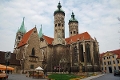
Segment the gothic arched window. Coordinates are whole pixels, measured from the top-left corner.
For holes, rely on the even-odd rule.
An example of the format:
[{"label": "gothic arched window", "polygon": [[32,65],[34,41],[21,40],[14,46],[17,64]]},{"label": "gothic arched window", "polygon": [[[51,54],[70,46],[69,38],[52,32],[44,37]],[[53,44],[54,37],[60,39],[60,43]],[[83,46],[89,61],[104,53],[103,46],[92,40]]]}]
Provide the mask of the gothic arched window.
[{"label": "gothic arched window", "polygon": [[81,62],[84,62],[84,54],[83,49],[83,45],[81,43],[80,48],[80,56]]},{"label": "gothic arched window", "polygon": [[34,56],[35,56],[35,50],[36,49],[32,48],[32,52],[31,55]]},{"label": "gothic arched window", "polygon": [[91,62],[91,58],[90,51],[90,45],[88,44],[86,44],[86,52],[87,58],[87,62]]}]

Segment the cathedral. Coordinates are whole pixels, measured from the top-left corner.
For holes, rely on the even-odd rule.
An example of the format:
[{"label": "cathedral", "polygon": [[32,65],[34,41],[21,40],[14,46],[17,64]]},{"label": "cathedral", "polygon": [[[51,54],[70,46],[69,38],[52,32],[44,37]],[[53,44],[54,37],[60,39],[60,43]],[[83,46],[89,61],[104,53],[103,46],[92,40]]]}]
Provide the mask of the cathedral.
[{"label": "cathedral", "polygon": [[88,32],[79,33],[79,25],[78,27],[79,22],[78,21],[75,17],[74,13],[72,11],[71,17],[68,23],[69,27],[69,37],[67,38],[65,38],[65,12],[62,10],[60,2],[59,1],[57,8],[58,9],[54,11],[54,38],[48,36],[43,34],[42,31],[42,26],[38,34],[36,26],[32,29],[27,32],[26,32],[24,24],[24,17],[20,28],[18,30],[16,34],[16,36],[14,48],[14,52],[12,52],[16,54],[16,59],[20,60],[21,66],[19,69],[19,71],[25,72],[26,71],[33,70],[37,67],[40,66],[45,70],[49,72],[71,71],[72,72],[95,72],[100,70],[99,55],[99,46],[97,41],[96,38],[92,38]]}]

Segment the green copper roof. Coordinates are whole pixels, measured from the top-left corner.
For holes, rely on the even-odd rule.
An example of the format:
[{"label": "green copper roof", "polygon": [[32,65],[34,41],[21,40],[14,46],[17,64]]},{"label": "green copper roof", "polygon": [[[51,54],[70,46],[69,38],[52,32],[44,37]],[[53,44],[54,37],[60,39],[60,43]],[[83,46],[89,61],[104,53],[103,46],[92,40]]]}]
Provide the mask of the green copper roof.
[{"label": "green copper roof", "polygon": [[60,8],[62,7],[59,1],[57,8],[58,8],[58,9],[54,11],[54,15],[57,13],[63,13],[64,17],[65,16],[65,12]]},{"label": "green copper roof", "polygon": [[70,18],[69,22],[77,22],[78,23],[77,19],[75,19],[75,16],[73,12],[72,11],[71,20]]},{"label": "green copper roof", "polygon": [[42,24],[39,32],[39,38],[41,38],[43,36],[42,31]]},{"label": "green copper roof", "polygon": [[24,24],[24,17],[20,28],[18,31],[22,33],[26,33],[25,27]]}]

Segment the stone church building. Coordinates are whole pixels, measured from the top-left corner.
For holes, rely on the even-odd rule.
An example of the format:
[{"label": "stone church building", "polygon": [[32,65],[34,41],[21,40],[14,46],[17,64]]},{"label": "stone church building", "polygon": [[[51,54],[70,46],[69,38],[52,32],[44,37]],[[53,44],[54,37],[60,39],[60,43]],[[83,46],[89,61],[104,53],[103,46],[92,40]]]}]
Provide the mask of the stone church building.
[{"label": "stone church building", "polygon": [[59,1],[57,8],[58,9],[54,11],[54,38],[52,38],[48,36],[42,34],[42,26],[38,34],[36,26],[32,29],[27,32],[26,31],[24,25],[24,17],[20,29],[17,30],[15,42],[14,49],[14,53],[16,53],[17,59],[20,60],[21,64],[21,66],[20,70],[24,72],[24,71],[31,70],[35,69],[36,67],[40,66],[46,70],[50,72],[51,71],[69,71],[71,70],[72,72],[77,71],[82,72],[86,72],[99,71],[99,46],[97,41],[96,38],[93,39],[88,32],[84,32],[79,34],[79,28],[78,23],[79,23],[75,17],[74,13],[72,11],[71,17],[68,24],[69,26],[69,37],[67,38],[65,38],[65,12],[60,8],[62,7],[60,3]]}]

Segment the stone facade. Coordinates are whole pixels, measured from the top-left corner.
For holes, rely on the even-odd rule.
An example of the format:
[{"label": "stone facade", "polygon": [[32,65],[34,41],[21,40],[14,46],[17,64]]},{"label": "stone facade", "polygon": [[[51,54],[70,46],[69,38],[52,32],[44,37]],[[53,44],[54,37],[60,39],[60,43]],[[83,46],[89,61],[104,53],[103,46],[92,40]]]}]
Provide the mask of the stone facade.
[{"label": "stone facade", "polygon": [[79,34],[78,27],[78,22],[75,18],[75,16],[73,12],[72,11],[71,19],[70,19],[68,24],[69,26],[69,37],[67,38],[65,38],[65,22],[64,17],[65,19],[65,12],[60,8],[62,7],[60,3],[58,3],[58,8],[55,12],[54,10],[54,38],[52,38],[42,34],[41,29],[38,35],[36,27],[24,34],[21,41],[20,42],[17,46],[14,51],[18,56],[17,55],[17,59],[21,60],[21,70],[28,70],[38,67],[36,66],[41,66],[44,70],[51,71],[71,71],[71,69],[74,73],[74,71],[87,72],[98,71],[100,70],[99,66],[99,46],[97,41],[94,37],[94,39],[86,32]]},{"label": "stone facade", "polygon": [[[40,47],[39,43],[40,43],[37,31],[36,27],[32,29],[30,33],[30,31],[25,34],[26,36],[29,32],[30,34],[30,35],[27,41],[26,40],[26,44],[21,46],[17,45],[19,46],[13,51],[17,54],[17,57],[16,58],[21,61],[21,68],[22,72],[23,72],[37,68],[38,66],[42,66],[42,60],[41,62],[42,59],[40,49]],[[22,39],[26,38],[24,35]]]},{"label": "stone facade", "polygon": [[99,55],[101,55],[100,59],[101,61],[101,69],[103,72],[110,73],[114,73],[114,70],[120,70],[120,49],[115,50],[109,51],[108,51]]}]

